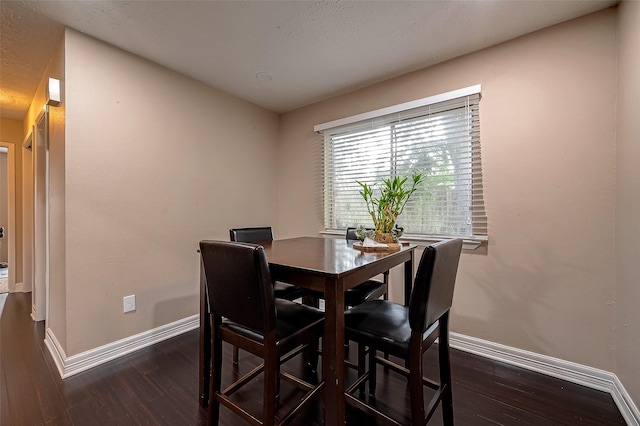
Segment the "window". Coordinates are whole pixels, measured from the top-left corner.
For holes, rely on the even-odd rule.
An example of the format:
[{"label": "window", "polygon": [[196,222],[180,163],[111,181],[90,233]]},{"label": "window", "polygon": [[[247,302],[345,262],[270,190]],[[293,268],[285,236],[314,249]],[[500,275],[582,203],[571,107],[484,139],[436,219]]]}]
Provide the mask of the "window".
[{"label": "window", "polygon": [[459,237],[483,240],[487,235],[487,221],[483,202],[479,118],[480,85],[319,125],[314,128],[323,134],[324,146],[324,214],[325,228],[329,230],[361,225],[372,226],[372,221],[368,213],[357,181],[380,184],[382,178],[398,176],[409,177],[417,172],[424,176],[424,182],[408,202],[397,223],[404,228],[405,234],[429,237]]}]

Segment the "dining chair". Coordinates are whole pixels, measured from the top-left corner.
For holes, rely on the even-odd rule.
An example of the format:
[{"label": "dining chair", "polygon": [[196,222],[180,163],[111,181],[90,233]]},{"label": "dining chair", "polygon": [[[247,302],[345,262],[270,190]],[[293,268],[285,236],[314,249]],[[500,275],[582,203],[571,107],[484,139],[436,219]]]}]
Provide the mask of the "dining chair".
[{"label": "dining chair", "polygon": [[[239,242],[256,243],[271,242],[274,238],[272,227],[252,227],[250,228],[235,228],[229,230],[230,240]],[[274,291],[275,297],[288,300],[294,300],[308,295],[308,291],[306,289],[293,285],[277,281],[274,284]]]},{"label": "dining chair", "polygon": [[[382,296],[386,301],[388,298],[388,291],[389,271],[385,271],[383,274],[383,281],[375,280],[371,279],[345,291],[344,295],[345,299],[345,305],[351,307],[358,305],[366,301],[377,299]],[[346,231],[346,239],[349,241],[357,241],[358,239],[355,232],[356,228],[349,227]]]},{"label": "dining chair", "polygon": [[[433,244],[425,248],[419,264],[408,307],[385,300],[371,300],[356,306],[345,313],[345,332],[347,339],[358,343],[358,378],[345,392],[346,400],[360,408],[383,417],[393,424],[402,425],[398,421],[391,419],[373,406],[371,398],[375,401],[376,381],[376,370],[378,363],[408,377],[411,409],[411,425],[424,425],[431,417],[441,402],[444,425],[453,425],[453,407],[449,350],[449,316],[462,246],[462,239],[453,239]],[[422,357],[425,351],[434,343],[438,338],[439,383],[423,377]],[[376,355],[379,350],[404,360],[405,367]],[[436,391],[425,410],[423,399],[424,385]],[[367,380],[370,399],[367,404],[364,394]],[[364,364],[368,353],[368,371]],[[351,395],[359,389],[359,397]]]},{"label": "dining chair", "polygon": [[[246,228],[233,228],[229,230],[230,238],[231,241],[251,243],[264,243],[273,241],[274,237],[272,227],[250,227]],[[291,300],[291,301],[311,295],[310,291],[300,287],[278,281],[273,282],[274,292],[274,296],[279,299]],[[235,346],[233,349],[233,362],[238,363],[238,350]]]},{"label": "dining chair", "polygon": [[[217,241],[200,241],[200,247],[206,283],[208,301],[212,317],[211,338],[211,377],[209,391],[204,397],[208,403],[209,425],[218,425],[221,404],[226,407],[252,425],[280,425],[287,422],[324,387],[324,380],[315,385],[280,370],[280,365],[309,348],[313,349],[322,335],[324,327],[323,314],[318,309],[275,297],[268,264],[263,247],[257,244]],[[225,389],[221,391],[222,365],[222,344],[223,340],[263,359],[263,363],[236,381]],[[248,408],[252,403],[242,404],[242,398],[233,398],[233,394],[247,383],[252,382],[261,372],[264,376],[262,410],[262,419],[258,419]],[[281,417],[280,421],[276,424],[276,411],[278,407],[279,377],[286,380],[306,391],[300,402]]]}]

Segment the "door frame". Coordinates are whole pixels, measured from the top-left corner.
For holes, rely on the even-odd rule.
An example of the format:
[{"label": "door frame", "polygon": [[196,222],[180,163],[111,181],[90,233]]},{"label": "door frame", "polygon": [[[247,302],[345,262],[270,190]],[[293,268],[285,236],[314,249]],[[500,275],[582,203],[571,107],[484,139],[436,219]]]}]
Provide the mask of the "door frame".
[{"label": "door frame", "polygon": [[33,204],[34,200],[33,189],[34,182],[33,165],[33,134],[31,131],[22,145],[22,243],[22,292],[33,292],[34,283],[33,277],[34,273],[34,256],[33,237],[34,209]]},{"label": "door frame", "polygon": [[35,121],[32,134],[33,140],[32,152],[33,164],[33,238],[31,242],[33,249],[33,282],[32,305],[32,317],[34,321],[48,320],[49,302],[49,157],[48,153],[49,137],[49,113],[46,105]]},{"label": "door frame", "polygon": [[8,214],[6,238],[8,245],[8,285],[10,293],[17,291],[15,279],[16,273],[16,253],[15,249],[16,241],[14,236],[16,231],[15,216],[15,144],[11,143],[0,142],[0,147],[7,147],[7,187],[8,203],[7,201]]}]

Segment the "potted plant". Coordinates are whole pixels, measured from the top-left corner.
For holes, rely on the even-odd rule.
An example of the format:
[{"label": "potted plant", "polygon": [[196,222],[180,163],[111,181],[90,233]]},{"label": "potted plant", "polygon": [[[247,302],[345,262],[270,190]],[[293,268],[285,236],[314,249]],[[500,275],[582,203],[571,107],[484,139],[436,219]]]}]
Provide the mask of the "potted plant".
[{"label": "potted plant", "polygon": [[423,182],[423,178],[421,174],[415,174],[411,176],[410,186],[408,189],[404,187],[408,179],[397,176],[390,178],[383,179],[379,197],[374,197],[374,190],[375,184],[371,185],[357,181],[362,189],[359,193],[366,202],[368,211],[373,220],[375,231],[375,241],[383,243],[392,243],[398,240],[393,234],[397,219],[402,212],[411,195],[416,191],[418,186]]}]

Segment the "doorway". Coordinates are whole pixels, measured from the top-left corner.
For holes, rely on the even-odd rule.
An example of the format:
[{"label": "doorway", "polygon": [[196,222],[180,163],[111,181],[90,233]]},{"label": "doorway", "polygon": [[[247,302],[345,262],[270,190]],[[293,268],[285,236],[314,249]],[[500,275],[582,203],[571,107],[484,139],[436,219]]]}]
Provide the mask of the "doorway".
[{"label": "doorway", "polygon": [[13,144],[0,142],[0,293],[12,292],[16,291],[15,274],[15,166],[15,148]]}]

